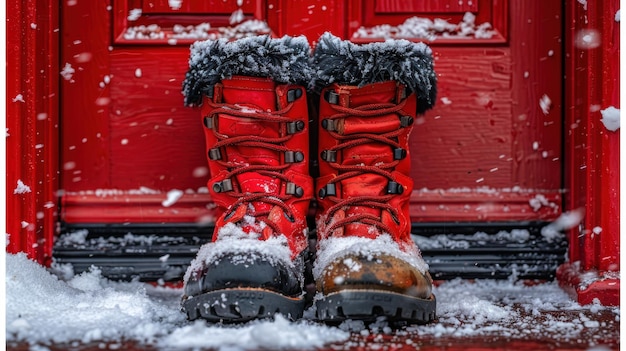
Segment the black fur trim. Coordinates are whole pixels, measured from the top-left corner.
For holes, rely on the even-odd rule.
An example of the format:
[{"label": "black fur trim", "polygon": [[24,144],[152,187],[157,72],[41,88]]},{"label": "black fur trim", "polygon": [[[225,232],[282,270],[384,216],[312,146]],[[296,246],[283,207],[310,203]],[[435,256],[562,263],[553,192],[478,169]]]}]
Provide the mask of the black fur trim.
[{"label": "black fur trim", "polygon": [[310,55],[311,49],[305,36],[295,37],[285,36],[281,38],[272,38],[268,35],[263,35],[243,38],[233,41],[226,39],[199,41],[194,43],[190,48],[189,68],[184,79],[182,92],[185,97],[185,105],[200,105],[202,101],[202,96],[211,92],[215,84],[221,80],[230,78],[234,75],[240,75],[271,78],[279,83],[296,84],[307,86],[311,80]]},{"label": "black fur trim", "polygon": [[332,83],[361,86],[372,83],[393,80],[400,82],[416,93],[418,102],[417,113],[422,113],[434,106],[436,99],[436,77],[431,49],[425,43],[415,43],[403,39],[369,43],[360,45],[339,38],[327,32],[320,37],[313,54],[313,66],[317,68],[310,86],[313,90],[318,92],[326,86]]}]

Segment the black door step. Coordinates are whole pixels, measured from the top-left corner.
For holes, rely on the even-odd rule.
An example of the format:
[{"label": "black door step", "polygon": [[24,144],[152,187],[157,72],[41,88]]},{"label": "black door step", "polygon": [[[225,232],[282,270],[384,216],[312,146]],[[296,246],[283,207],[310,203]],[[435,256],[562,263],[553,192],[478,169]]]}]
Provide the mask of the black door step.
[{"label": "black door step", "polygon": [[[557,240],[541,236],[541,227],[547,223],[468,223],[454,224],[444,223],[414,224],[412,228],[413,238],[420,248],[422,255],[430,267],[430,272],[435,280],[447,280],[459,277],[465,279],[504,279],[509,278],[550,280],[554,279],[557,267],[565,261],[567,243],[564,237]],[[89,270],[92,265],[98,267],[104,277],[115,280],[168,281],[180,281],[192,259],[196,256],[199,247],[210,239],[213,227],[190,224],[147,225],[132,225],[91,224],[64,226],[52,249],[55,264],[71,264],[75,275]]]}]

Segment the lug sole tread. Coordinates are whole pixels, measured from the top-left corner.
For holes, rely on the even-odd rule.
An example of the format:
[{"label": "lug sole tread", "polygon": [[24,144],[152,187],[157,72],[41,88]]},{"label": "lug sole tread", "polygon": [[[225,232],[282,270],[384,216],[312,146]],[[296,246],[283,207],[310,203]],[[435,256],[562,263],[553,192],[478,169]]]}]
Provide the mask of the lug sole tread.
[{"label": "lug sole tread", "polygon": [[401,322],[424,324],[432,322],[436,317],[436,299],[434,295],[427,299],[417,298],[392,292],[369,290],[345,290],[326,295],[321,299],[316,301],[316,316],[319,321],[330,323],[339,323],[346,320],[360,320],[368,322],[373,322],[382,317],[392,322]]},{"label": "lug sole tread", "polygon": [[212,291],[188,298],[182,304],[182,309],[187,315],[189,320],[204,319],[213,323],[238,323],[258,319],[271,318],[278,313],[293,321],[302,317],[305,304],[304,297],[290,297],[282,295],[276,292],[262,289],[245,288],[229,289]]}]

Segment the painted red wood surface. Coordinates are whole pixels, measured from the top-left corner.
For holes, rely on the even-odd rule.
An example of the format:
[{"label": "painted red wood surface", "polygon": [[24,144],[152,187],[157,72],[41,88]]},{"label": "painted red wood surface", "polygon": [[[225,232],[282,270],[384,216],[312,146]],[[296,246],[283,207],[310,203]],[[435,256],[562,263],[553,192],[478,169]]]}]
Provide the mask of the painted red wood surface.
[{"label": "painted red wood surface", "polygon": [[608,131],[601,121],[601,111],[611,106],[619,108],[619,23],[615,19],[619,6],[618,0],[569,6],[566,17],[568,39],[566,43],[566,103],[568,107],[565,124],[567,132],[566,145],[567,192],[566,204],[570,209],[580,208],[584,210],[584,218],[581,224],[569,232],[569,262],[558,269],[558,277],[563,286],[568,288],[581,303],[591,303],[595,297],[605,304],[619,304],[620,238],[619,187],[619,132]]},{"label": "painted red wood surface", "polygon": [[[419,119],[411,140],[413,171],[416,187],[412,198],[414,222],[444,221],[549,220],[556,218],[561,211],[560,85],[556,83],[560,77],[560,5],[544,5],[540,10],[528,4],[510,10],[523,14],[510,19],[512,28],[520,28],[509,40],[505,37],[507,1],[482,1],[477,4],[477,21],[488,20],[498,23],[501,40],[485,47],[469,38],[445,42],[432,41],[439,81],[439,100],[436,108]],[[80,21],[63,23],[62,64],[70,64],[77,70],[72,79],[62,81],[64,125],[61,150],[63,199],[62,220],[69,222],[125,222],[185,222],[210,215],[209,208],[199,214],[197,204],[187,203],[188,195],[166,210],[161,204],[170,189],[186,191],[209,204],[211,199],[202,192],[207,177],[201,148],[202,136],[195,119],[196,110],[183,107],[180,88],[187,66],[188,46],[180,43],[117,41],[119,29],[130,26],[127,12],[141,6],[149,6],[149,2],[115,0],[112,7],[107,2],[63,4],[63,18],[80,18],[88,14],[91,25],[87,27]],[[364,3],[330,1],[314,4],[305,1],[268,2],[266,9],[253,12],[256,17],[266,14],[275,35],[307,35],[313,40],[329,28],[348,38],[355,24],[374,25],[381,13],[396,21],[414,14],[402,14],[394,2]],[[114,193],[126,214],[115,221],[116,203],[100,195]],[[555,102],[547,115],[542,112],[539,102],[544,93]],[[534,209],[529,203],[536,195],[549,199],[550,206]],[[157,19],[164,23],[185,17],[180,9],[170,18],[162,10]],[[341,14],[347,21],[327,21],[327,14]],[[461,9],[453,8],[449,20],[460,18]],[[122,205],[138,201],[144,204],[138,209]],[[243,2],[248,10],[258,9],[258,3]],[[109,32],[112,19],[116,23],[113,37]],[[152,14],[141,14],[146,24]],[[159,212],[169,214],[161,219],[155,218]],[[85,53],[91,53],[92,60],[83,60]],[[216,17],[226,10],[217,7]],[[532,23],[542,23],[541,29]],[[547,36],[553,40],[538,40]],[[525,58],[520,64],[518,55]],[[431,10],[423,9],[431,17]]]},{"label": "painted red wood surface", "polygon": [[[416,221],[553,219],[562,211],[585,206],[586,215],[581,227],[570,234],[569,260],[583,263],[578,272],[619,270],[619,134],[604,130],[597,107],[619,106],[619,26],[612,19],[619,7],[616,0],[605,2],[555,2],[491,0],[478,2],[480,22],[486,6],[499,34],[494,41],[432,41],[440,81],[440,97],[448,98],[420,120],[411,141],[416,185],[411,212]],[[115,14],[123,3],[134,8],[134,2],[113,1],[9,1],[7,5],[7,187],[6,200],[8,252],[25,251],[41,262],[49,262],[53,237],[60,219],[74,223],[181,222],[207,219],[211,200],[199,190],[206,180],[201,131],[194,125],[198,111],[183,107],[180,91],[189,52],[185,42],[125,43],[114,42],[129,14]],[[377,25],[369,7],[350,1],[269,0],[256,3],[252,16],[267,20],[275,35],[306,34],[311,40],[327,30],[348,38],[361,25]],[[603,46],[594,50],[575,47],[575,37],[580,29],[599,29]],[[172,207],[162,208],[165,193],[171,189],[190,190]],[[528,203],[536,195],[546,196],[548,205],[535,212]],[[620,280],[604,280],[599,290],[614,294]],[[142,17],[168,23],[170,14],[151,15],[148,10]],[[552,102],[545,115],[539,103],[545,94]],[[19,180],[32,191],[14,194]],[[195,18],[176,13],[176,20],[191,22]],[[602,228],[602,235],[586,235],[596,227]],[[565,76],[565,94],[559,90]],[[384,2],[375,3],[383,13]],[[564,122],[565,136],[558,134]],[[560,33],[561,24],[565,22],[565,33]],[[571,264],[562,268],[571,273]],[[564,59],[565,71],[558,63]]]},{"label": "painted red wood surface", "polygon": [[58,185],[58,141],[59,137],[58,88],[58,60],[59,26],[58,7],[42,2],[11,1],[7,3],[6,82],[6,216],[7,252],[28,252],[31,257],[43,263],[50,263],[55,228],[58,221],[57,195]]}]

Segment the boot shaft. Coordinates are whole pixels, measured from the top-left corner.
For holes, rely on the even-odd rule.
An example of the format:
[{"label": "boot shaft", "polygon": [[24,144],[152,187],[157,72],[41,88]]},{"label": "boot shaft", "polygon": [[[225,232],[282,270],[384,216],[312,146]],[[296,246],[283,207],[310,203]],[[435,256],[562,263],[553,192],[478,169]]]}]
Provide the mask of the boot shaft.
[{"label": "boot shaft", "polygon": [[[334,84],[322,90],[319,111],[319,161],[320,176],[315,184],[321,213],[334,219],[327,218],[318,222],[321,241],[326,236],[354,236],[374,238],[384,233],[388,233],[399,242],[410,243],[410,231],[409,200],[414,183],[410,177],[410,154],[408,141],[415,118],[416,100],[414,93],[407,96],[407,87],[391,80],[360,87]],[[338,223],[345,220],[345,226],[333,226],[330,222]],[[351,216],[354,220],[348,221]]]},{"label": "boot shaft", "polygon": [[201,114],[206,143],[206,155],[211,177],[208,183],[209,193],[216,204],[219,218],[216,227],[222,227],[229,222],[236,223],[253,219],[257,223],[244,225],[244,230],[260,231],[262,237],[283,234],[287,237],[294,254],[301,252],[306,245],[306,216],[312,193],[312,180],[308,173],[309,150],[307,104],[305,87],[278,83],[269,78],[235,76],[215,84],[212,96],[205,96]]},{"label": "boot shaft", "polygon": [[313,55],[314,64],[318,68],[312,84],[320,93],[319,112],[319,165],[320,175],[316,183],[317,198],[321,208],[317,223],[320,241],[330,236],[357,236],[373,239],[386,233],[399,243],[411,246],[409,204],[413,183],[410,174],[409,136],[416,116],[432,107],[436,96],[436,81],[430,49],[425,44],[399,40],[359,45],[337,38],[326,32],[320,39]]},{"label": "boot shaft", "polygon": [[299,255],[307,245],[307,229],[306,216],[313,193],[313,183],[309,173],[309,137],[308,114],[305,84],[310,80],[311,70],[309,66],[310,48],[306,38],[258,36],[231,41],[221,39],[197,42],[192,45],[187,74],[182,87],[186,105],[201,105],[201,120],[205,137],[205,149],[210,177],[207,185],[212,199],[216,205],[216,219],[213,241],[217,241],[221,233],[225,235],[232,227],[263,240],[273,237],[286,236],[293,258]]},{"label": "boot shaft", "polygon": [[[283,196],[292,195],[289,201],[295,202],[310,199],[312,193],[298,184],[302,178],[308,179],[308,162],[309,158],[308,125],[306,93],[303,87],[294,85],[276,84],[272,79],[236,76],[215,85],[213,97],[204,97],[202,115],[206,145],[206,155],[211,177],[207,185],[212,197],[222,211],[229,207],[233,201],[232,192],[241,193],[264,193],[268,195]],[[297,182],[289,182],[293,177]]]}]

